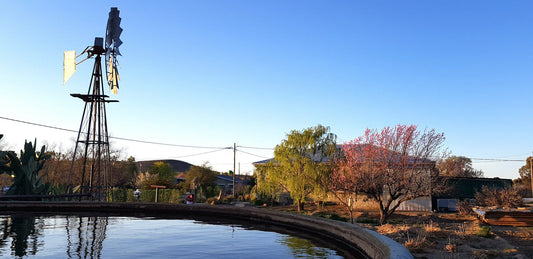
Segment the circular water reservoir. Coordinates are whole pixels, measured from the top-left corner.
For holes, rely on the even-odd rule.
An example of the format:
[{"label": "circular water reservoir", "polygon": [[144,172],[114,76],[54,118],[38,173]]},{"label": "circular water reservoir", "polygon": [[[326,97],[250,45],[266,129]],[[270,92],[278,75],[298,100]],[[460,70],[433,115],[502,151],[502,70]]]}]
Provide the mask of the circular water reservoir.
[{"label": "circular water reservoir", "polygon": [[224,222],[216,220],[166,219],[148,217],[92,216],[51,215],[47,216],[40,216],[24,214],[12,214],[10,215],[0,215],[0,257],[55,258],[207,258],[211,257],[222,258],[333,258],[353,257],[353,255],[344,253],[341,248],[333,247],[312,238],[304,238],[295,233],[291,233],[283,229],[265,225],[248,225]]}]

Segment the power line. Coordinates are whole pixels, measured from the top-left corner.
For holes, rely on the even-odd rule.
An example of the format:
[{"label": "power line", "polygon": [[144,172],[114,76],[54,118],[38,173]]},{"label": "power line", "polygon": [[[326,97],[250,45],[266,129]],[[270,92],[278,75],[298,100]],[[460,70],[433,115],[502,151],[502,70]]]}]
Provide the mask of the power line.
[{"label": "power line", "polygon": [[217,152],[224,150],[231,149],[231,147],[227,148],[224,148],[211,151],[204,152],[200,153],[187,155],[175,157],[170,157],[173,158],[181,158],[195,156],[207,154]]},{"label": "power line", "polygon": [[[149,141],[134,139],[110,136],[109,138],[112,139],[127,141],[140,143],[149,144],[169,146],[189,148],[194,148],[215,149],[227,149],[227,147],[221,147],[199,146],[187,145],[167,143]],[[73,130],[59,127],[42,124],[31,122],[4,117],[0,116],[0,119],[2,119],[30,125],[48,128],[53,129],[70,132],[77,133],[78,131]]]},{"label": "power line", "polygon": [[160,145],[169,146],[179,147],[190,148],[194,148],[213,149],[228,149],[228,147],[218,147],[200,146],[184,145],[180,144],[176,144],[157,142],[148,141],[133,139],[117,137],[112,137],[110,136],[109,138],[126,141],[141,143],[148,144]]},{"label": "power line", "polygon": [[2,117],[0,115],[0,119],[8,120],[21,123],[37,126],[54,129],[64,131],[77,133],[78,131],[68,129],[52,126],[41,124],[25,121],[10,118]]},{"label": "power line", "polygon": [[255,149],[270,150],[274,150],[274,148],[257,147],[242,146],[236,146],[242,148]]},{"label": "power line", "polygon": [[489,158],[469,158],[472,160],[488,161],[493,162],[524,162],[524,160],[510,159],[505,159]]},{"label": "power line", "polygon": [[268,159],[268,157],[266,157],[254,154],[240,150],[237,149],[238,152],[240,152],[250,155],[255,156],[261,158]]},{"label": "power line", "polygon": [[[168,143],[150,141],[119,137],[115,137],[111,136],[108,138],[119,140],[139,143],[157,145],[179,147],[188,148],[211,149],[215,149],[217,150],[184,156],[183,157],[200,155],[219,151],[228,149],[232,149],[232,147],[223,147],[201,146],[188,145]],[[0,119],[2,119],[25,124],[47,128],[63,131],[67,132],[78,133],[78,131],[55,126],[52,126],[38,123],[26,121],[0,116]],[[484,161],[489,162],[524,162],[524,160],[510,159],[488,158],[469,158],[472,160]],[[245,146],[236,146],[238,147],[247,149],[270,150],[274,150],[274,148],[259,147]],[[268,158],[266,157],[254,154],[240,150],[237,151],[250,155],[262,158]]]}]

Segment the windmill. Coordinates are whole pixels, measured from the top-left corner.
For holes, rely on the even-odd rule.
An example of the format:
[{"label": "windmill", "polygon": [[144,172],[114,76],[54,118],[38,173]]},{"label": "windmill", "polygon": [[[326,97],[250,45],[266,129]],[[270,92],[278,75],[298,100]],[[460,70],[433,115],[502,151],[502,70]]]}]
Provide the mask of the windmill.
[{"label": "windmill", "polygon": [[[64,62],[63,83],[66,83],[76,70],[76,66],[89,59],[94,58],[94,64],[87,94],[70,94],[84,101],[85,105],[79,129],[67,183],[67,193],[78,193],[80,198],[86,196],[99,201],[105,198],[111,186],[112,176],[110,170],[109,138],[108,133],[106,110],[106,103],[119,101],[105,99],[110,96],[104,94],[104,88],[101,61],[103,55],[106,63],[106,79],[112,93],[116,94],[119,87],[118,83],[119,79],[117,55],[121,55],[118,48],[122,43],[119,37],[122,32],[120,25],[119,9],[112,7],[109,16],[106,29],[105,43],[103,38],[96,37],[93,46],[89,46],[77,57],[75,51],[64,51]],[[81,175],[77,188],[71,188],[71,181],[76,163],[79,167]],[[86,54],[86,58],[77,63],[76,59]],[[78,162],[76,159],[78,155],[82,156]],[[80,146],[84,149],[79,150]]]}]

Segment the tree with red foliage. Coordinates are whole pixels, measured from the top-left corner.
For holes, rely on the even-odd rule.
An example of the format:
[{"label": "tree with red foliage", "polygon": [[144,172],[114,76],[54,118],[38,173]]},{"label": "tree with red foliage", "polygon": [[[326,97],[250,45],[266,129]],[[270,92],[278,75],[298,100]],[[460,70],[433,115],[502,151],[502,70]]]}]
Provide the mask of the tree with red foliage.
[{"label": "tree with red foliage", "polygon": [[[441,154],[442,146],[445,139],[443,133],[438,133],[434,130],[419,131],[415,125],[399,125],[393,128],[387,126],[380,131],[367,129],[364,135],[344,144],[342,150],[342,155],[335,160],[336,168],[331,177],[332,190],[346,194],[356,195],[362,193],[379,204],[381,225],[385,223],[391,214],[392,215],[402,202],[424,196],[429,195],[431,190],[431,183],[432,175],[435,171],[435,158]],[[347,206],[347,203],[340,201]]]}]

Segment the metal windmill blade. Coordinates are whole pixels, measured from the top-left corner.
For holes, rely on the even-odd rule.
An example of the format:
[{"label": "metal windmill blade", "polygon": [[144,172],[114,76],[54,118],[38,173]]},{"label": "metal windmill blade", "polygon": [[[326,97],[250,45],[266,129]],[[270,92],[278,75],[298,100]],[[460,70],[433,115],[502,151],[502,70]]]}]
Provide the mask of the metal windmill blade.
[{"label": "metal windmill blade", "polygon": [[121,55],[119,49],[120,45],[122,45],[122,41],[120,39],[120,35],[123,30],[120,26],[121,19],[119,16],[119,11],[116,7],[112,7],[110,13],[109,11],[109,16],[106,31],[105,45],[106,51],[105,58],[106,64],[107,81],[112,93],[116,94],[119,87],[118,82],[120,79],[118,75],[118,66],[117,55]]}]

